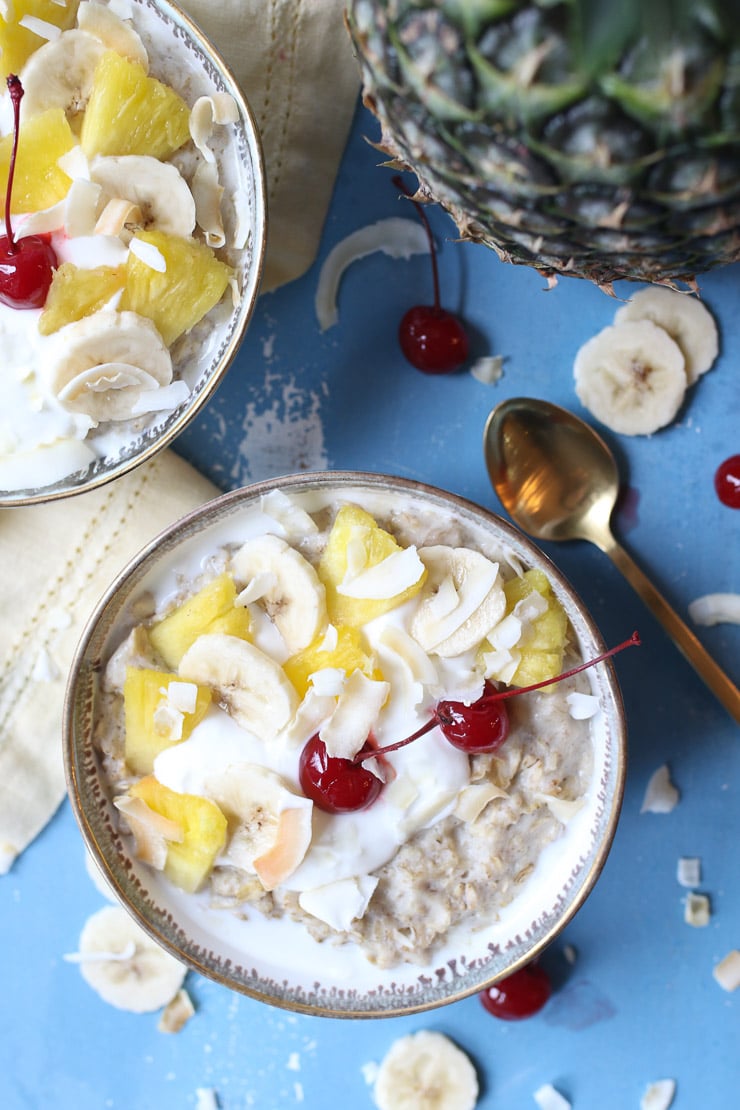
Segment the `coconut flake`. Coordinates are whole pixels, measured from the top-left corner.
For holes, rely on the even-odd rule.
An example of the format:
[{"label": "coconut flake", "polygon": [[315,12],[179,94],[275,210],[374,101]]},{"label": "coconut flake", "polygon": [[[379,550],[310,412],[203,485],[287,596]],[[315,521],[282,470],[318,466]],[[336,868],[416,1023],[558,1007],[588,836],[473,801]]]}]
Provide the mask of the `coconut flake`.
[{"label": "coconut flake", "polygon": [[195,203],[196,221],[203,231],[207,245],[215,249],[222,247],[225,243],[226,239],[221,211],[221,203],[224,189],[219,180],[217,165],[209,162],[200,162],[191,179],[191,191]]},{"label": "coconut flake", "polygon": [[416,254],[429,253],[430,248],[426,233],[422,225],[416,221],[400,217],[390,217],[365,226],[352,233],[335,245],[322,265],[315,297],[315,309],[321,330],[325,331],[338,322],[337,294],[341,278],[346,268],[352,263],[379,250],[393,258],[407,259]]},{"label": "coconut flake", "polygon": [[713,976],[722,988],[729,992],[736,990],[740,985],[740,952],[736,949],[731,951],[713,968]]},{"label": "coconut flake", "polygon": [[579,692],[572,692],[566,696],[566,700],[571,718],[578,720],[583,720],[592,718],[598,712],[600,704],[597,696],[587,694]]},{"label": "coconut flake", "polygon": [[358,599],[386,600],[395,597],[416,584],[424,573],[425,567],[418,554],[416,547],[412,546],[392,553],[378,563],[364,569],[357,575],[350,577],[346,576],[343,582],[337,585],[337,593],[343,596]]},{"label": "coconut flake", "polygon": [[503,356],[484,356],[474,361],[470,368],[470,372],[471,376],[483,384],[492,385],[501,379],[503,372]]},{"label": "coconut flake", "polygon": [[708,925],[711,917],[711,908],[709,899],[706,895],[693,892],[689,892],[685,900],[684,919],[686,923],[694,927],[704,927]]},{"label": "coconut flake", "polygon": [[18,22],[20,27],[21,26],[42,38],[48,41],[55,41],[61,36],[61,28],[51,23],[31,15],[24,15]]},{"label": "coconut flake", "polygon": [[321,920],[337,931],[342,932],[350,928],[353,921],[362,918],[378,883],[377,876],[364,875],[339,880],[314,889],[301,892],[298,901],[304,911]]},{"label": "coconut flake", "polygon": [[664,764],[654,772],[649,781],[640,812],[665,813],[671,812],[679,800],[679,792],[670,780],[670,772],[667,764]]},{"label": "coconut flake", "polygon": [[190,113],[189,122],[190,134],[194,144],[207,163],[215,163],[215,156],[207,143],[213,134],[214,126],[237,122],[239,118],[238,107],[233,97],[227,93],[217,93],[211,96],[201,96],[194,103]]},{"label": "coconut flake", "polygon": [[218,1110],[218,1102],[216,1092],[213,1088],[196,1088],[196,1105],[195,1110]]},{"label": "coconut flake", "polygon": [[262,512],[269,516],[279,524],[288,538],[299,539],[318,533],[318,526],[314,519],[304,510],[298,506],[292,498],[281,490],[275,489],[261,496],[260,501],[260,508]]},{"label": "coconut flake", "polygon": [[338,701],[336,710],[325,726],[320,730],[319,735],[326,747],[327,756],[352,759],[364,744],[388,695],[390,687],[388,683],[367,678],[360,670],[355,670],[348,677]]},{"label": "coconut flake", "polygon": [[696,887],[701,881],[701,862],[699,858],[691,857],[680,857],[677,866],[677,879],[680,885],[689,888]]},{"label": "coconut flake", "polygon": [[676,1089],[676,1082],[672,1079],[662,1079],[649,1084],[642,1097],[640,1104],[640,1110],[667,1110],[672,1104]]},{"label": "coconut flake", "polygon": [[571,1103],[550,1084],[544,1084],[534,1092],[533,1097],[535,1101],[541,1110],[571,1110]]},{"label": "coconut flake", "polygon": [[155,389],[142,390],[131,408],[131,415],[135,416],[156,412],[173,410],[187,401],[190,395],[190,391],[186,383],[180,379],[165,386],[159,386]]},{"label": "coconut flake", "polygon": [[689,604],[688,609],[689,615],[693,622],[700,625],[711,626],[720,623],[740,623],[740,594],[734,593],[714,593],[699,597]]},{"label": "coconut flake", "polygon": [[344,689],[346,674],[345,669],[333,667],[326,667],[309,674],[309,681],[317,695],[324,697],[339,697]]},{"label": "coconut flake", "polygon": [[135,236],[131,241],[129,245],[130,251],[142,262],[157,272],[164,273],[167,268],[166,260],[160,251],[153,244],[140,239]]},{"label": "coconut flake", "polygon": [[176,1033],[180,1031],[191,1017],[195,1014],[195,1008],[189,995],[185,989],[181,988],[164,1009],[157,1026],[158,1031],[165,1033]]}]

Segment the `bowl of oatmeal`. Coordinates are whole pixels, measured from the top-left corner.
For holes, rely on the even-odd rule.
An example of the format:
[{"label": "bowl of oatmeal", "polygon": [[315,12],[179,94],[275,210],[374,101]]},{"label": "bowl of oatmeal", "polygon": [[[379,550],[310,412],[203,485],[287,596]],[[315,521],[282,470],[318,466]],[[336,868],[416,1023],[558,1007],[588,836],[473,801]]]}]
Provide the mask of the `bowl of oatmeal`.
[{"label": "bowl of oatmeal", "polygon": [[0,334],[4,355],[4,402],[0,425],[0,507],[64,498],[94,488],[131,470],[171,443],[213,394],[237,352],[257,299],[265,242],[265,186],[259,135],[248,103],[222,58],[187,16],[165,0],[74,0],[63,5],[49,4],[46,20],[11,13],[0,21],[0,48],[21,85],[3,90],[0,99],[0,182],[3,198],[13,163],[9,222],[3,209],[4,232],[25,254],[25,244],[38,240],[53,252],[44,273],[20,280],[31,304],[22,306],[0,275]]},{"label": "bowl of oatmeal", "polygon": [[433,1008],[482,989],[538,956],[579,909],[600,873],[616,829],[625,776],[625,723],[619,687],[609,658],[554,683],[551,679],[603,653],[604,645],[581,601],[551,561],[506,521],[457,496],[407,479],[354,472],[327,472],[274,479],[221,496],[169,528],[133,560],[103,598],[80,640],[66,696],[64,752],[70,798],[86,844],[122,903],[155,939],[192,968],[246,995],[301,1012],[352,1017],[387,1016]]}]

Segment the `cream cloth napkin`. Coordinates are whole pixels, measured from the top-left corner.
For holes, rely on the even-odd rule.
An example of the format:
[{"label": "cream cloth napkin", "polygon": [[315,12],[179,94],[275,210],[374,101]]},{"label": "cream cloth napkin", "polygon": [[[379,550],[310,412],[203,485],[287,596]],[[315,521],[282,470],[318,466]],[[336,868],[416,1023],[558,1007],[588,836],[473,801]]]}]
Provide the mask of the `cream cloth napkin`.
[{"label": "cream cloth napkin", "polygon": [[[63,700],[70,663],[84,625],[102,594],[130,558],[168,524],[219,491],[169,450],[149,463],[95,492],[49,504],[0,510],[0,875],[8,871],[16,858],[48,822],[65,796],[61,734]],[[263,292],[301,276],[314,259],[360,88],[358,70],[342,20],[344,0],[184,0],[182,6],[222,53],[246,94],[262,134],[268,190],[268,244]]]},{"label": "cream cloth napkin", "polygon": [[181,6],[218,48],[240,84],[254,114],[262,140],[266,170],[268,199],[268,239],[262,291],[268,291],[303,274],[315,257],[338,166],[345,144],[358,98],[360,84],[359,69],[342,19],[346,0],[181,0]]}]

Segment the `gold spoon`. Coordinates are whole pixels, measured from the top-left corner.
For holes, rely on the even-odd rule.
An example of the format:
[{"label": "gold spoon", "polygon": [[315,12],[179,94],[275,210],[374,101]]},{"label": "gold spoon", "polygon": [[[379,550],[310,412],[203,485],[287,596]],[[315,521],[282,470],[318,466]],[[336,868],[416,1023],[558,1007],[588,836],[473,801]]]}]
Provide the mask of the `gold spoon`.
[{"label": "gold spoon", "polygon": [[484,453],[491,482],[506,510],[518,526],[535,538],[553,541],[580,539],[590,541],[611,558],[690,663],[737,723],[740,723],[740,690],[715,662],[689,628],[613,536],[609,522],[620,490],[616,463],[607,445],[590,426],[564,409],[544,401],[528,398],[515,398],[502,402],[491,411],[484,430]]}]

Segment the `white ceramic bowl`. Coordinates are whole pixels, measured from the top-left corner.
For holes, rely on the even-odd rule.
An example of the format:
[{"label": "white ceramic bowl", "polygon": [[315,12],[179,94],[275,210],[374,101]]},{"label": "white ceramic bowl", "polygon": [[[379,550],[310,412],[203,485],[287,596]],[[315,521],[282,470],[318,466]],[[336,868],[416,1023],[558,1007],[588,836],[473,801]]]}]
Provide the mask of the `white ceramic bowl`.
[{"label": "white ceramic bowl", "polygon": [[[234,97],[238,110],[238,122],[217,129],[210,144],[216,157],[223,193],[222,210],[227,244],[218,251],[220,257],[235,269],[241,295],[235,305],[228,290],[224,298],[189,334],[179,339],[172,350],[174,377],[186,381],[190,395],[178,408],[146,419],[143,427],[121,437],[113,426],[102,426],[88,434],[88,442],[101,455],[85,468],[42,487],[0,489],[0,507],[29,504],[61,498],[90,490],[128,472],[171,443],[211,397],[230,365],[243,338],[258,295],[266,238],[266,190],[260,141],[253,115],[228,66],[194,23],[168,0],[133,0],[134,24],[150,56],[150,72],[180,93],[191,107],[198,97],[225,92]],[[233,247],[236,224],[243,247]],[[238,207],[233,198],[239,196]]]},{"label": "white ceramic bowl", "polygon": [[603,867],[616,827],[624,785],[626,749],[624,713],[613,666],[609,660],[585,671],[601,708],[592,722],[593,771],[584,804],[570,822],[567,834],[546,848],[533,875],[495,923],[470,930],[471,921],[457,928],[429,966],[402,965],[380,971],[352,946],[296,940],[296,924],[261,920],[252,910],[248,921],[240,921],[226,911],[205,909],[202,896],[185,895],[137,860],[120,833],[93,739],[100,670],[133,626],[137,599],[151,589],[173,589],[179,574],[196,575],[204,551],[242,540],[245,516],[266,492],[278,488],[310,506],[312,495],[329,490],[340,500],[358,500],[372,511],[373,498],[393,497],[447,523],[454,520],[473,541],[507,551],[518,563],[544,570],[567,613],[583,658],[593,658],[605,648],[585,607],[555,566],[529,541],[502,519],[456,496],[406,479],[351,472],[328,472],[275,479],[221,496],[172,526],[135,558],[102,599],[81,640],[70,678],[65,715],[65,762],[71,801],[87,845],[121,902],[154,938],[192,968],[240,992],[289,1009],[332,1016],[384,1016],[429,1009],[480,990],[536,957],[554,938],[585,900]]}]

